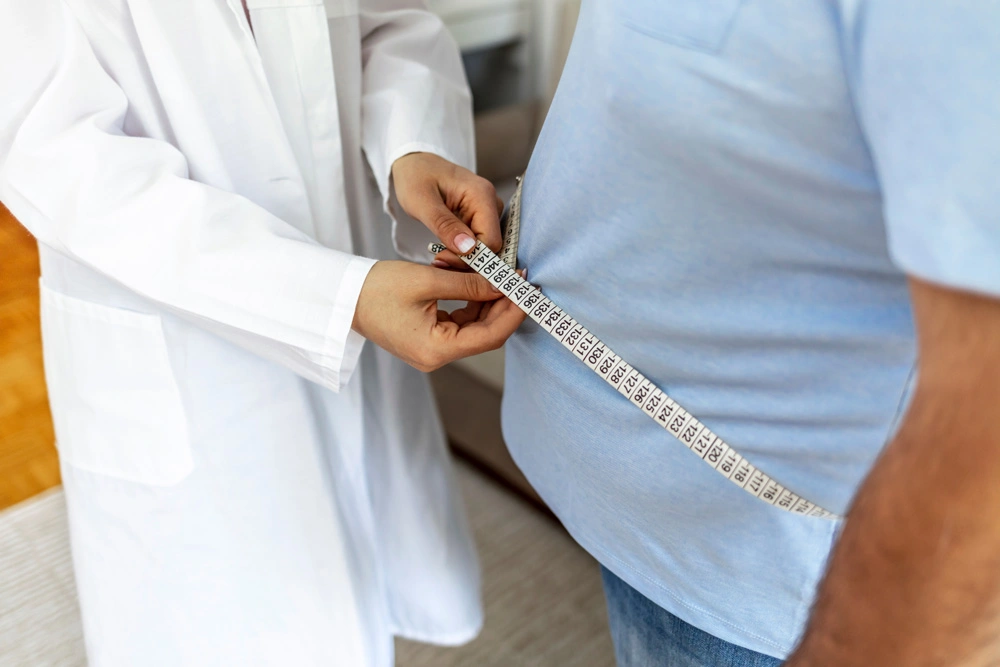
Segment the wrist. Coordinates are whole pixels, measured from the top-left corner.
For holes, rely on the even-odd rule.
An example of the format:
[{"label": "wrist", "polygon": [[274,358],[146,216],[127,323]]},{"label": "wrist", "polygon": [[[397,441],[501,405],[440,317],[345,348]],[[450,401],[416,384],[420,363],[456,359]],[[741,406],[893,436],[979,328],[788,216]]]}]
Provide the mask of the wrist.
[{"label": "wrist", "polygon": [[385,262],[380,260],[373,263],[367,273],[360,289],[355,304],[351,327],[356,332],[366,338],[370,338],[368,324],[372,307],[379,300],[377,295],[379,280],[378,274],[382,271],[382,266]]},{"label": "wrist", "polygon": [[401,155],[394,160],[390,168],[390,174],[394,182],[401,177],[405,178],[408,174],[406,173],[411,166],[423,161],[427,158],[440,158],[432,153],[428,153],[423,151],[414,150]]}]

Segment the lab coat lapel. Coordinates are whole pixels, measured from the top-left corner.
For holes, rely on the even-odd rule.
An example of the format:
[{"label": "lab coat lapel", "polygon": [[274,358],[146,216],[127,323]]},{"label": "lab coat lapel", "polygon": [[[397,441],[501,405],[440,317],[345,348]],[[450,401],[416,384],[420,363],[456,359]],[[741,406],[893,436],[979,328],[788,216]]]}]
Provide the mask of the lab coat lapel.
[{"label": "lab coat lapel", "polygon": [[[327,13],[321,0],[247,0],[253,23],[257,54],[272,97],[276,104],[302,175],[314,218],[313,236],[327,247],[353,253],[354,246],[344,185],[345,181],[342,133],[356,132],[358,128],[350,125],[340,112],[337,95],[339,67],[345,65],[334,61]],[[242,11],[240,0],[229,0],[235,11]]]},{"label": "lab coat lapel", "polygon": [[246,14],[249,10],[244,8],[243,0],[227,0],[227,4],[236,17],[243,33],[252,41],[254,41],[253,30],[252,26],[247,22]]},{"label": "lab coat lapel", "polygon": [[[184,146],[191,165],[212,176],[207,178],[193,171],[192,178],[222,185],[225,179],[221,175],[233,168],[226,155],[213,152],[216,147],[240,141],[247,160],[258,159],[257,153],[267,156],[267,167],[273,181],[293,181],[304,191],[304,179],[269,84],[240,0],[217,0],[213,2],[161,2],[157,0],[128,0],[129,10],[156,89],[173,120],[168,133],[178,136],[174,143]],[[306,234],[315,234],[314,211],[289,221]],[[224,136],[219,136],[219,119],[226,116]],[[177,121],[177,113],[184,106],[183,123]],[[173,38],[180,33],[188,38],[182,43]],[[240,193],[256,201],[254,191]],[[205,109],[205,98],[218,106]],[[238,188],[238,180],[234,180],[231,187]]]}]

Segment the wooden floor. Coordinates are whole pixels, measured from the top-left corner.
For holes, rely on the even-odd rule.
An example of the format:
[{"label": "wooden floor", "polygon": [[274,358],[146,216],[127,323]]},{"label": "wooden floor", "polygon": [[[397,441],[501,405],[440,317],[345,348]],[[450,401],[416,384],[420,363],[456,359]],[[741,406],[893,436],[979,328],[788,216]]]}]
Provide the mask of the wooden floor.
[{"label": "wooden floor", "polygon": [[38,261],[35,241],[0,204],[0,509],[7,507],[58,484],[60,478],[43,372],[39,324]]}]

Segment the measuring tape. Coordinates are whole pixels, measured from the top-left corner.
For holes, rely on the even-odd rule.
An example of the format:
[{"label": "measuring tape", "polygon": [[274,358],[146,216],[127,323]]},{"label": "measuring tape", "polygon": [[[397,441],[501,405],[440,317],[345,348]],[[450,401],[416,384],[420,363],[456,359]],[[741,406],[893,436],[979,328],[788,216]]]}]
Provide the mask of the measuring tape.
[{"label": "measuring tape", "polygon": [[[682,407],[602,341],[518,274],[515,270],[520,220],[520,203],[521,187],[520,182],[505,214],[504,242],[499,257],[480,241],[472,253],[460,258],[493,285],[589,368],[723,477],[757,498],[780,509],[799,515],[835,520],[840,517],[793,492],[760,470]],[[434,255],[447,248],[443,244],[435,243],[428,248]]]}]

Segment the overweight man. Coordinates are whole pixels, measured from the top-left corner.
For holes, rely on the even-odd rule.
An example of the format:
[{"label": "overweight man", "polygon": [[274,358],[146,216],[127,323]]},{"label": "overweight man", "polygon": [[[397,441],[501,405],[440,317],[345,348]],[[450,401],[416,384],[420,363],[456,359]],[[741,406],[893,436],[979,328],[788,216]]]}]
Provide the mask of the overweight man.
[{"label": "overweight man", "polygon": [[585,0],[566,68],[523,184],[519,262],[548,296],[765,473],[845,520],[841,522],[793,514],[737,488],[643,414],[531,322],[508,345],[504,432],[517,463],[572,534],[603,566],[612,630],[620,667],[770,666],[819,667],[968,667],[1000,664],[1000,109],[1000,3],[978,0]]}]

